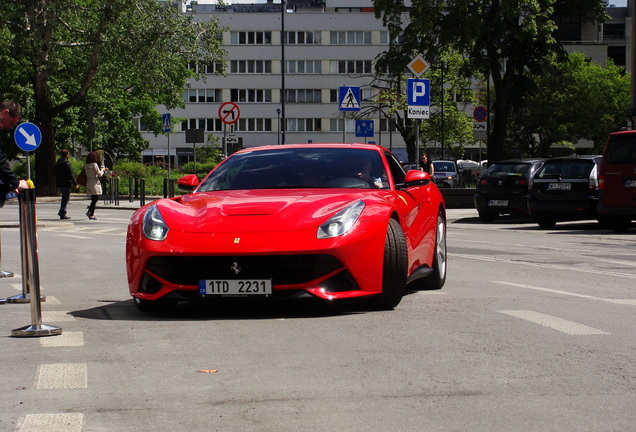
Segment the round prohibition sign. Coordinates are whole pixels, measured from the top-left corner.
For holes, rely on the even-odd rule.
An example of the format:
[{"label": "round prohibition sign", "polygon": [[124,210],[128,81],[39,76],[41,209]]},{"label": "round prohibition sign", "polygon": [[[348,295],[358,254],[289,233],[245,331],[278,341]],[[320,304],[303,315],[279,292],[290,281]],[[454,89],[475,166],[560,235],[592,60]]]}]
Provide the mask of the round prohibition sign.
[{"label": "round prohibition sign", "polygon": [[482,106],[478,106],[474,109],[473,114],[474,119],[478,122],[482,122],[486,120],[488,116],[488,112],[486,108]]},{"label": "round prohibition sign", "polygon": [[237,104],[232,102],[227,102],[222,104],[219,108],[218,113],[219,117],[223,123],[228,124],[232,124],[238,121],[240,117],[240,110]]}]

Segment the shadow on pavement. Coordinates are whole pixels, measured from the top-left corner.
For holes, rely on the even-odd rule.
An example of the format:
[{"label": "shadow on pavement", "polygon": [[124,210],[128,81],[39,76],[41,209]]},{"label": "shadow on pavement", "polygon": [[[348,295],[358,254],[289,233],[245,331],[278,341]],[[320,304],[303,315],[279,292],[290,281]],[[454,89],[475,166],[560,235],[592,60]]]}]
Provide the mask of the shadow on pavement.
[{"label": "shadow on pavement", "polygon": [[138,311],[132,300],[116,301],[101,300],[102,305],[88,309],[73,311],[70,314],[77,318],[82,318],[95,320],[136,321],[179,321],[202,320],[240,320],[251,319],[255,320],[309,318],[320,318],[370,312],[361,302],[340,301],[336,303],[331,303],[317,299],[270,300],[219,299],[211,300],[179,302],[175,307],[165,312],[149,313]]}]

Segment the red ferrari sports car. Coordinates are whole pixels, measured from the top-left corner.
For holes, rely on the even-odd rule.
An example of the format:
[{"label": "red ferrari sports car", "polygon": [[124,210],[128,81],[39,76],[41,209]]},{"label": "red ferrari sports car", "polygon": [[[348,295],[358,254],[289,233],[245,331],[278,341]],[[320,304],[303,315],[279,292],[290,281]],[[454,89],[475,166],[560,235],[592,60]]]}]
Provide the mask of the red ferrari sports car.
[{"label": "red ferrari sports car", "polygon": [[177,182],[181,189],[191,192],[179,197],[158,200],[141,208],[133,214],[127,231],[126,260],[129,290],[141,312],[162,310],[178,301],[206,298],[267,296],[274,297],[308,294],[327,300],[366,297],[374,308],[391,309],[398,305],[407,287],[440,289],[445,282],[447,261],[446,248],[446,217],[443,197],[427,173],[415,170],[406,172],[392,153],[380,146],[363,144],[299,144],[249,148],[236,152],[214,168],[200,184],[195,175],[185,176]]}]

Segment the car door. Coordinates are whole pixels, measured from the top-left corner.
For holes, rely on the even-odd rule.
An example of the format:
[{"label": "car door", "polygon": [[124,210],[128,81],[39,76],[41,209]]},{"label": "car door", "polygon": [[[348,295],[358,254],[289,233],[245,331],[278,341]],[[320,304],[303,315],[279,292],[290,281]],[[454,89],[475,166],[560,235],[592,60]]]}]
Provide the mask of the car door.
[{"label": "car door", "polygon": [[604,184],[604,206],[611,207],[636,208],[636,133],[620,133],[610,134],[603,159],[601,172]]}]

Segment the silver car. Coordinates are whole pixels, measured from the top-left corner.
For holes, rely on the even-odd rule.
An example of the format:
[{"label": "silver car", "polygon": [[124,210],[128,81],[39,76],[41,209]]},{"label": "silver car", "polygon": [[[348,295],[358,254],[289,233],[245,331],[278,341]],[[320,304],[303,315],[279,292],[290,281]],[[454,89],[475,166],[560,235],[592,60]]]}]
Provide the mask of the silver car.
[{"label": "silver car", "polygon": [[434,175],[437,186],[440,187],[456,188],[458,184],[458,174],[456,165],[453,161],[441,160],[435,160],[437,161],[432,161],[434,169]]}]

